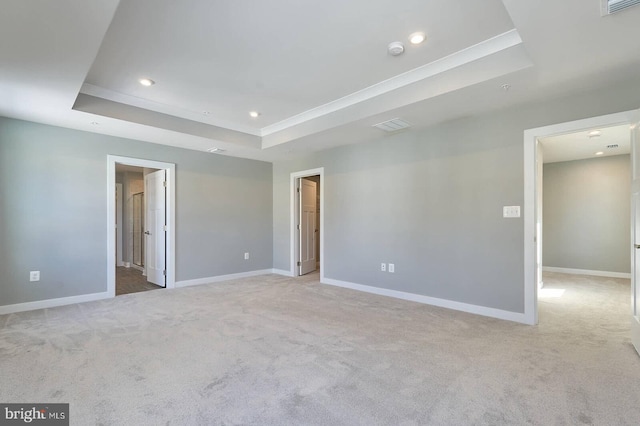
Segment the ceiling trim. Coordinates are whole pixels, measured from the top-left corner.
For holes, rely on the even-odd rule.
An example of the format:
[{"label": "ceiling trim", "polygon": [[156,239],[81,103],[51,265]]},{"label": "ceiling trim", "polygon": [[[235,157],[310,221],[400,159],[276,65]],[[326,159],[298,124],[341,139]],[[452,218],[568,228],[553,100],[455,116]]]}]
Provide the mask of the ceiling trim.
[{"label": "ceiling trim", "polygon": [[265,127],[261,128],[261,136],[266,136],[354,105],[378,96],[445,72],[520,44],[522,40],[517,30],[513,29],[435,61],[401,74],[320,106]]},{"label": "ceiling trim", "polygon": [[247,134],[254,136],[262,136],[260,129],[238,125],[239,124],[220,120],[213,117],[205,116],[200,112],[191,111],[149,100],[125,94],[87,83],[84,83],[81,88],[80,93],[107,100],[169,115],[190,120]]}]

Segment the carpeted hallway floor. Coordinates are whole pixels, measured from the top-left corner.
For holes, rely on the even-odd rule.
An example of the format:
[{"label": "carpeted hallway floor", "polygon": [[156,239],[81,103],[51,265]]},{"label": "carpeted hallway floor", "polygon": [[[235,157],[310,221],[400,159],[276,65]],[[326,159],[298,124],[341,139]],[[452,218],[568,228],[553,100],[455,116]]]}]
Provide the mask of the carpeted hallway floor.
[{"label": "carpeted hallway floor", "polygon": [[273,275],[166,291],[130,294],[108,300],[0,316],[0,402],[70,402],[72,425],[237,425],[377,425],[637,425],[640,418],[640,359],[629,342],[629,280],[550,274],[545,275],[546,287],[557,291],[540,301],[540,325],[532,327],[319,284],[316,274],[296,279]]}]

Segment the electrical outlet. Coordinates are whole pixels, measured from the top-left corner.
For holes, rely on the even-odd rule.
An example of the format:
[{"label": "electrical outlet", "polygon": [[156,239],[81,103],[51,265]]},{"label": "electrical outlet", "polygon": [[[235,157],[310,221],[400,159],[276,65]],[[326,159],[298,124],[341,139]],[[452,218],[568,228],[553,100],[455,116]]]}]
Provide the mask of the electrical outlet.
[{"label": "electrical outlet", "polygon": [[381,263],[381,269],[379,269],[383,272],[387,271],[386,270],[386,265],[385,263]]},{"label": "electrical outlet", "polygon": [[245,253],[244,254],[244,259],[247,260],[249,259],[249,253],[247,252]]},{"label": "electrical outlet", "polygon": [[388,266],[388,272],[390,273],[394,273],[395,271],[395,265],[393,263],[389,263]]},{"label": "electrical outlet", "polygon": [[30,271],[30,281],[32,282],[39,281],[40,279],[40,271]]}]

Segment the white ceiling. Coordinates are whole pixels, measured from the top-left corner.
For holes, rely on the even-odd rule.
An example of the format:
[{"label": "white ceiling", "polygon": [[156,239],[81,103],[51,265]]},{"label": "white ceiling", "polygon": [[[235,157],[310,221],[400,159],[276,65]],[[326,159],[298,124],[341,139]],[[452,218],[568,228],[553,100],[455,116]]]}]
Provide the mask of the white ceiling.
[{"label": "white ceiling", "polygon": [[[554,136],[540,139],[543,149],[543,159],[544,163],[549,163],[567,161],[626,154],[630,154],[630,126],[627,124],[603,128],[596,128],[574,133]],[[599,136],[594,135],[589,133],[599,131]],[[611,145],[619,145],[616,147],[607,147]],[[596,155],[599,151],[603,154]]]},{"label": "white ceiling", "polygon": [[[349,0],[326,0],[253,2],[240,0],[103,0],[99,2],[23,0],[4,0],[0,20],[0,115],[203,151],[213,147],[224,148],[228,155],[271,161],[343,144],[373,140],[388,135],[370,126],[397,116],[411,123],[413,129],[456,118],[609,85],[619,79],[638,79],[639,56],[628,53],[640,51],[640,6],[615,15],[600,17],[600,0],[527,1],[515,0]],[[395,58],[385,50],[391,41],[404,41],[406,53]],[[427,33],[427,42],[417,46],[409,45],[408,36],[417,30]],[[147,89],[137,82],[144,76],[157,82]],[[249,117],[251,109],[262,113],[256,120]],[[507,93],[500,88],[505,82],[512,86]]]}]

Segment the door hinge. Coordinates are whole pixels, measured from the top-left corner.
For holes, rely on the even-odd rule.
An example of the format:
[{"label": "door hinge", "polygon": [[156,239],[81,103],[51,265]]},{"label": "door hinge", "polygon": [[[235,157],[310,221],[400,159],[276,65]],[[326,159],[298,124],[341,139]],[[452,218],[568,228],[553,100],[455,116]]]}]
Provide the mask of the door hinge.
[{"label": "door hinge", "polygon": [[297,190],[298,194],[300,192],[300,188],[298,186]]},{"label": "door hinge", "polygon": [[166,189],[167,185],[167,181],[163,181],[163,185]]},{"label": "door hinge", "polygon": [[299,260],[297,263],[297,266],[301,266],[301,262]]},{"label": "door hinge", "polygon": [[164,225],[163,230],[166,232],[168,230],[168,226],[166,225]]},{"label": "door hinge", "polygon": [[166,276],[166,270],[163,270],[163,276]]},{"label": "door hinge", "polygon": [[299,230],[300,230],[300,226],[298,223],[297,228]]}]

